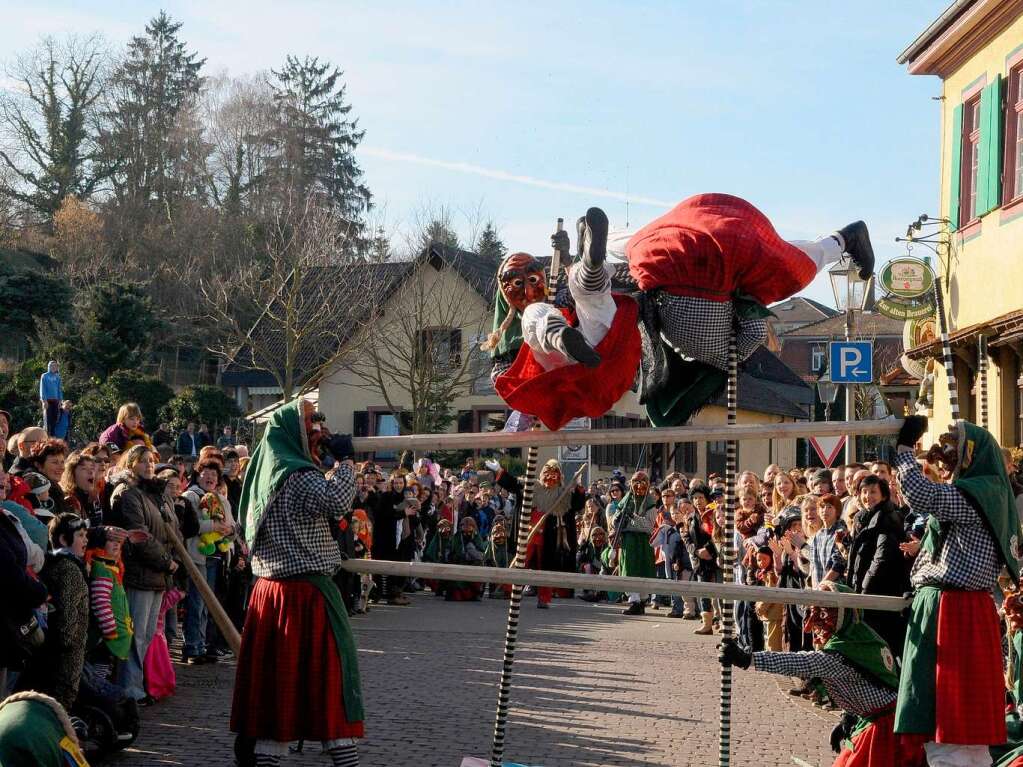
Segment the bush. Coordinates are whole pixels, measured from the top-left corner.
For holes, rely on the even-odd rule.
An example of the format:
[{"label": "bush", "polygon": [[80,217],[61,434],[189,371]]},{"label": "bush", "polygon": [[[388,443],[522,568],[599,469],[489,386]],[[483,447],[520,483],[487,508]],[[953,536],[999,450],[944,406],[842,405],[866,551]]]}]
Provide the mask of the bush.
[{"label": "bush", "polygon": [[205,385],[186,386],[160,410],[160,420],[168,422],[174,430],[183,430],[189,421],[208,425],[214,435],[220,427],[239,417],[240,413],[234,401],[218,387]]}]

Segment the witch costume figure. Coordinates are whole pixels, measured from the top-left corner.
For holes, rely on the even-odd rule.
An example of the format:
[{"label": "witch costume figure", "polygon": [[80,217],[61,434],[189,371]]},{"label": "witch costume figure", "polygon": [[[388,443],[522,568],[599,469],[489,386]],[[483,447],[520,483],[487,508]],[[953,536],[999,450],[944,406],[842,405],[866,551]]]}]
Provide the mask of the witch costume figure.
[{"label": "witch costume figure", "polygon": [[678,426],[722,394],[726,385],[729,339],[735,328],[739,363],[745,361],[766,338],[768,305],[788,298],[807,286],[821,269],[848,254],[865,280],[873,271],[874,257],[866,226],[861,220],[814,241],[784,241],[764,214],[747,201],[727,194],[712,193],[690,197],[634,234],[614,233],[608,250],[628,258],[629,271],[642,294],[640,306],[643,351],[640,397],[654,426]]},{"label": "witch costume figure", "polygon": [[[611,293],[611,278],[615,269],[606,262],[607,217],[599,208],[590,208],[577,224],[579,260],[568,268],[567,283],[571,306],[558,307],[547,302],[547,282],[543,264],[528,253],[515,253],[504,259],[499,268],[493,331],[481,348],[494,353],[494,387],[505,402],[516,411],[538,418],[548,429],[557,430],[576,417],[602,417],[634,383],[640,352],[637,303],[630,297]],[[552,237],[554,247],[565,260],[569,259],[569,234],[560,231]]]},{"label": "witch costume figure", "polygon": [[928,421],[924,416],[908,416],[897,438],[897,454],[893,464],[903,496],[914,514],[927,516],[926,530],[910,575],[914,593],[906,638],[894,731],[915,736],[925,744],[929,767],[992,764],[989,747],[1006,743],[1007,737],[1000,622],[992,593],[1004,566],[1014,586],[1019,584],[1020,526],[1000,447],[987,430],[959,419],[928,453],[928,459],[939,464],[952,483],[934,483],[923,476],[913,448],[927,429]]},{"label": "witch costume figure", "polygon": [[[355,492],[352,443],[347,435],[329,435],[314,421],[312,405],[299,397],[275,411],[247,469],[240,502],[241,517],[256,580],[245,621],[233,696],[231,730],[238,734],[236,749],[239,765],[277,765],[292,740],[321,740],[335,767],[355,767],[358,763],[356,739],[364,736],[363,706],[355,643],[340,592],[332,578],[343,561],[332,530],[350,509]],[[334,470],[326,477],[319,467],[321,447],[335,459]]]},{"label": "witch costume figure", "polygon": [[[732,666],[807,680],[819,679],[831,699],[846,712],[832,733],[831,744],[838,756],[832,767],[920,767],[924,764],[922,744],[913,740],[903,741],[894,733],[893,726],[899,678],[892,652],[882,638],[862,620],[858,611],[853,609],[814,606],[809,609],[804,626],[821,646],[821,650],[810,652],[749,652],[741,648],[735,639],[725,639],[719,646],[719,660]],[[821,590],[851,593],[850,587],[826,581],[819,584]]]},{"label": "witch costume figure", "polygon": [[[656,576],[654,553],[649,541],[656,517],[656,500],[649,492],[650,480],[645,471],[636,471],[630,479],[630,491],[613,507],[609,519],[611,527],[609,560],[617,569],[617,575],[631,577],[652,578]],[[622,612],[626,615],[641,615],[645,613],[644,600],[646,596],[637,592],[628,594],[628,607]]]}]

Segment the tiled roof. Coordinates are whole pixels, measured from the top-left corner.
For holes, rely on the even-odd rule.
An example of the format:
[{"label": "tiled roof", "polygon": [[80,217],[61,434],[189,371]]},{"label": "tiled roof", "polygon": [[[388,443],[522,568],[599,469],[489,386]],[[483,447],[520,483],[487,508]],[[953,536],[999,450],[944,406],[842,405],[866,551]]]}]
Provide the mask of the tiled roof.
[{"label": "tiled roof", "polygon": [[[904,321],[889,318],[877,312],[865,313],[859,314],[857,328],[857,337],[868,337],[889,336],[901,338],[903,331]],[[796,337],[827,338],[840,338],[845,336],[845,315],[842,314],[792,329],[783,334],[784,339]]]}]

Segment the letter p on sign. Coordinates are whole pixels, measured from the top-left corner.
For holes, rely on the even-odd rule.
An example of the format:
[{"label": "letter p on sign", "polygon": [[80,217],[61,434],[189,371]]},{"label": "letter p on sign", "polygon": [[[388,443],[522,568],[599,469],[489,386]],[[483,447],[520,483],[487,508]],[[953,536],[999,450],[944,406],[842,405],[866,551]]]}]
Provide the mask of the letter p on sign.
[{"label": "letter p on sign", "polygon": [[831,375],[831,380],[836,383],[868,384],[873,382],[873,345],[871,341],[841,341],[829,343],[829,368]]}]

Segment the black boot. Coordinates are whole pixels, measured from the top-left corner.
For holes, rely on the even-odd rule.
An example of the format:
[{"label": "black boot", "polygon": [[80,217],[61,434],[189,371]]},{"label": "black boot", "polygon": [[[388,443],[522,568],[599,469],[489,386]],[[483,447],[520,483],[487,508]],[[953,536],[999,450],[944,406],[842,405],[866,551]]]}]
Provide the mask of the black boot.
[{"label": "black boot", "polygon": [[856,221],[842,228],[838,232],[841,236],[845,244],[844,250],[856,265],[860,267],[859,278],[866,281],[874,272],[875,258],[866,224],[862,221]]},{"label": "black boot", "polygon": [[584,217],[580,218],[577,223],[579,256],[588,270],[603,269],[603,265],[606,259],[606,247],[609,222],[606,214],[599,208],[591,207]]},{"label": "black boot", "polygon": [[645,609],[643,603],[641,602],[630,602],[628,607],[621,613],[624,615],[633,616],[645,614]]},{"label": "black boot", "polygon": [[549,345],[586,367],[594,368],[600,365],[601,358],[587,342],[579,330],[567,325],[559,325],[548,330],[546,341]]}]

